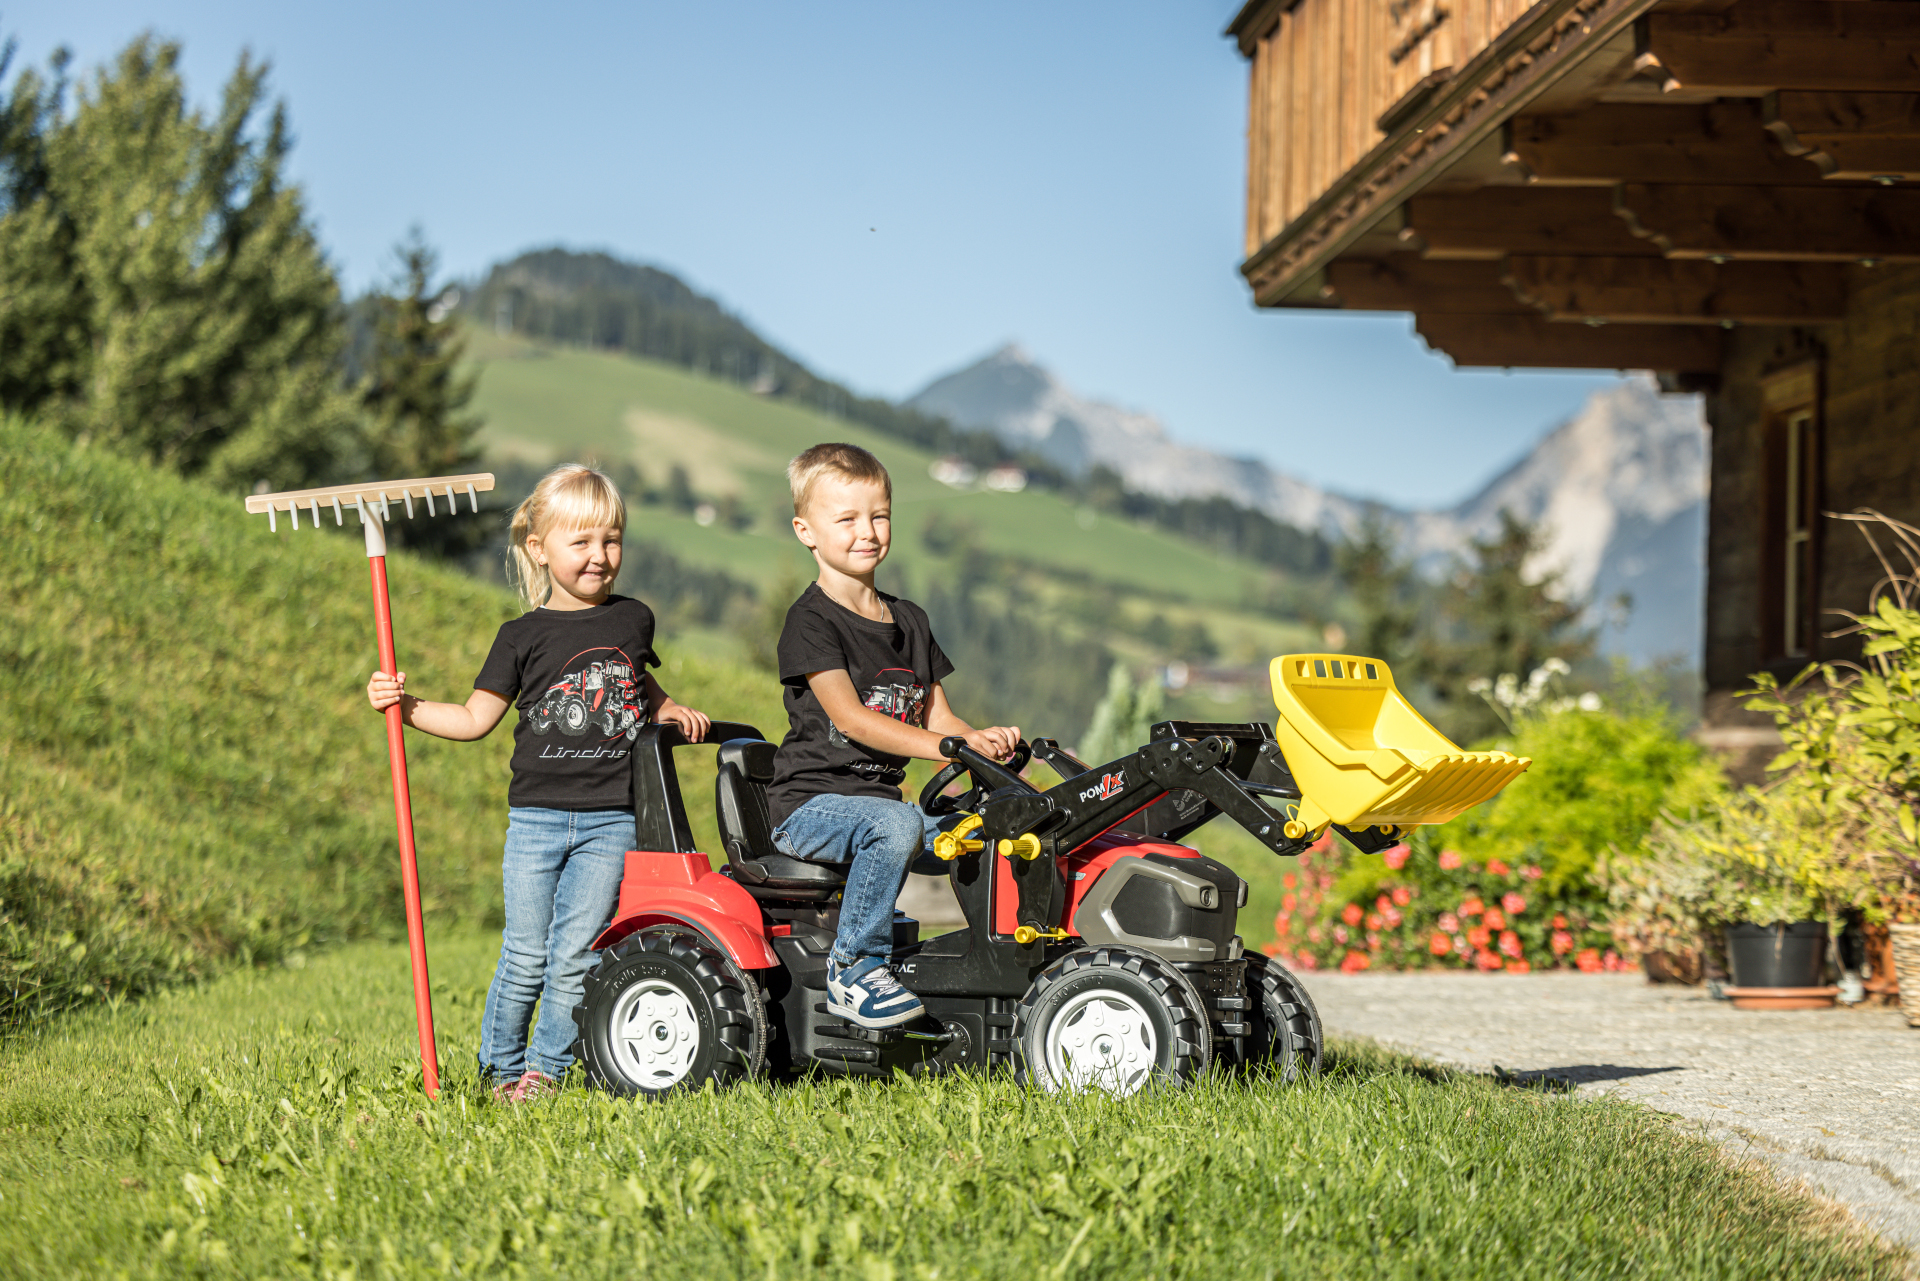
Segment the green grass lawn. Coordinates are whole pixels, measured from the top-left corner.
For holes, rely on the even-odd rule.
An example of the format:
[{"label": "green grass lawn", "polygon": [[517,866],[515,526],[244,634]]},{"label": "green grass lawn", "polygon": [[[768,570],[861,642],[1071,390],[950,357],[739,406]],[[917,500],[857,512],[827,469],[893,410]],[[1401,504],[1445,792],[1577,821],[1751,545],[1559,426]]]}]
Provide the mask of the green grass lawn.
[{"label": "green grass lawn", "polygon": [[1646,1111],[1437,1073],[1360,1046],[1339,1047],[1334,1070],[1305,1086],[1212,1079],[1184,1092],[1124,1099],[1032,1096],[1004,1078],[763,1085],[639,1106],[580,1089],[519,1109],[489,1104],[468,1067],[495,941],[469,932],[431,940],[447,1088],[437,1104],[418,1093],[404,947],[358,942],[291,967],[237,971],[203,986],[44,1024],[0,1047],[0,1277],[1151,1277],[1857,1277],[1902,1275],[1904,1258],[1844,1231],[1831,1214]]}]

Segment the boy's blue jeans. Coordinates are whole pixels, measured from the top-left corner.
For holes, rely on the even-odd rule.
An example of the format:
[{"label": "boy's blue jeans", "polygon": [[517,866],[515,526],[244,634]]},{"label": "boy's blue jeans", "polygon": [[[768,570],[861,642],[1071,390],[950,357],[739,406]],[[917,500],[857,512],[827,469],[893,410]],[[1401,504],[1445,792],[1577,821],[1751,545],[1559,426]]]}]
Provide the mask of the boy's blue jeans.
[{"label": "boy's blue jeans", "polygon": [[[502,1079],[514,1079],[530,1067],[557,1079],[572,1065],[571,1047],[578,1031],[571,1015],[582,997],[584,975],[595,961],[589,945],[609,923],[617,901],[627,851],[635,847],[634,815],[628,810],[573,811],[520,807],[511,808],[503,861],[505,912],[501,956],[485,1002],[478,1059],[482,1070]],[[528,1039],[538,1001],[539,1022]]]},{"label": "boy's blue jeans", "polygon": [[[843,967],[867,957],[890,958],[894,907],[910,869],[930,847],[940,822],[909,803],[872,797],[820,794],[807,799],[772,833],[774,845],[785,855],[810,861],[850,863],[832,958]],[[920,864],[928,871],[945,871],[945,863]]]}]

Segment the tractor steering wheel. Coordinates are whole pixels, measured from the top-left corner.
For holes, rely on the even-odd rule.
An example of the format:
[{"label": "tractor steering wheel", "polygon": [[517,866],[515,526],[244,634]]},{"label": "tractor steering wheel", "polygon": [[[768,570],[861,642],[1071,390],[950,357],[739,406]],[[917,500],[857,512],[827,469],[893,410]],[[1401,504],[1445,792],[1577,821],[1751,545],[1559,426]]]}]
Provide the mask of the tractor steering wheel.
[{"label": "tractor steering wheel", "polygon": [[[978,778],[968,790],[956,796],[944,795],[945,789],[971,768],[957,758],[951,761],[934,775],[922,790],[920,797],[920,807],[928,816],[939,817],[974,810],[982,798],[983,789]],[[1023,738],[1017,744],[1014,752],[1003,767],[1016,775],[1031,761],[1031,749]]]}]

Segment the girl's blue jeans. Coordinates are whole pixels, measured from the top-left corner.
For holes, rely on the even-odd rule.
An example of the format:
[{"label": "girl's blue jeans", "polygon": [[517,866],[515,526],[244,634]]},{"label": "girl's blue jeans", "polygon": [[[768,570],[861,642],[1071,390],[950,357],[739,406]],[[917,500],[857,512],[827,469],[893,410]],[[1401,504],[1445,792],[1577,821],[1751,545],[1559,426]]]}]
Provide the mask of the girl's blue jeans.
[{"label": "girl's blue jeans", "polygon": [[[610,922],[624,871],[625,853],[635,846],[634,816],[627,810],[570,811],[518,806],[510,809],[503,863],[505,918],[500,959],[486,998],[478,1057],[482,1071],[502,1079],[518,1078],[528,1067],[559,1079],[573,1062],[571,1047],[578,1032],[571,1015],[582,997],[584,975],[594,962],[591,943]],[[538,1004],[538,1023],[528,1040]]]},{"label": "girl's blue jeans", "polygon": [[842,967],[868,957],[890,958],[894,907],[910,870],[945,872],[946,864],[930,861],[914,864],[929,849],[940,823],[911,804],[879,798],[822,794],[807,799],[771,834],[776,848],[790,857],[819,862],[850,862],[832,957]]}]

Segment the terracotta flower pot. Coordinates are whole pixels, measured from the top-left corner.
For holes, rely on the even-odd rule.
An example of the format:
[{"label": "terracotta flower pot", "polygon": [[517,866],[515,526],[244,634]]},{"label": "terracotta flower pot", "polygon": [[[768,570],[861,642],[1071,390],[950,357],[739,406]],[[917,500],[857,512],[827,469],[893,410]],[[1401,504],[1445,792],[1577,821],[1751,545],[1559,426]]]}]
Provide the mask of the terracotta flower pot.
[{"label": "terracotta flower pot", "polygon": [[1909,1027],[1920,1027],[1920,994],[1920,973],[1920,924],[1896,924],[1888,925],[1895,970],[1901,987],[1910,996],[1901,1002]]},{"label": "terracotta flower pot", "polygon": [[1878,1004],[1889,1005],[1898,1004],[1900,987],[1897,977],[1891,937],[1886,927],[1869,925],[1863,929],[1867,966],[1872,976],[1863,984],[1870,999]]}]

